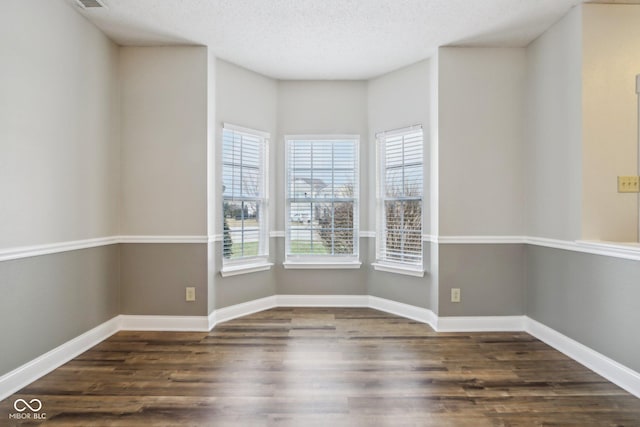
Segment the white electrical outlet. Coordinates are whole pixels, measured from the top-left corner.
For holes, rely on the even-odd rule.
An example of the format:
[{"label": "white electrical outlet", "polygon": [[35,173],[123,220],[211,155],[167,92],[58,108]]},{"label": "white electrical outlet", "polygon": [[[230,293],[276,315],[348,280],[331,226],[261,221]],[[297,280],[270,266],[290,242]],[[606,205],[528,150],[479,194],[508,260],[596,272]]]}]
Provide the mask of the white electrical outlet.
[{"label": "white electrical outlet", "polygon": [[451,302],[453,302],[457,303],[461,301],[461,295],[460,288],[452,288],[451,291]]},{"label": "white electrical outlet", "polygon": [[186,287],[186,291],[185,300],[189,302],[194,301],[196,300],[195,293],[195,287]]}]

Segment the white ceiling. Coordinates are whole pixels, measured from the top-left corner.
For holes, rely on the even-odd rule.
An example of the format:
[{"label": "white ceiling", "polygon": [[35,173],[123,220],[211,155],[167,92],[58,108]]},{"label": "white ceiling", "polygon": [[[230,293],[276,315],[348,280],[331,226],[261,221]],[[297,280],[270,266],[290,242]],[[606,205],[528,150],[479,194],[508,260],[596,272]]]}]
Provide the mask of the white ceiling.
[{"label": "white ceiling", "polygon": [[496,46],[524,46],[534,39],[581,0],[103,0],[108,7],[104,9],[77,9],[116,42],[123,45],[199,44],[208,46],[218,57],[271,77],[282,79],[365,79],[385,73],[428,57],[441,45]]}]

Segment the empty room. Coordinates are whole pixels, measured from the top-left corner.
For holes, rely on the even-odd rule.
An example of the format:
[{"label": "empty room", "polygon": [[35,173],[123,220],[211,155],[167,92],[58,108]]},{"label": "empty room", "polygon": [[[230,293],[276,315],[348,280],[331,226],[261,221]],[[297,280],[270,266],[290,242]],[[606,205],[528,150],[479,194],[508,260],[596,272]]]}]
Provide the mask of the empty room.
[{"label": "empty room", "polygon": [[640,426],[640,1],[501,0],[1,0],[0,5],[0,426],[543,426]]}]

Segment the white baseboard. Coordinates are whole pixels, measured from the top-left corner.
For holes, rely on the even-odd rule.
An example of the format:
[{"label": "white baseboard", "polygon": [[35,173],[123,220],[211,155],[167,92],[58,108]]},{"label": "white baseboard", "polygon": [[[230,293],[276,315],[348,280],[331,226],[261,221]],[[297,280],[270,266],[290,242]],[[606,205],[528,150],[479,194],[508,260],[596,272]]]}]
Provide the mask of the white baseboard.
[{"label": "white baseboard", "polygon": [[524,331],[524,326],[525,316],[474,316],[470,317],[466,316],[448,316],[437,318],[437,332],[497,332]]},{"label": "white baseboard", "polygon": [[438,332],[525,331],[544,342],[634,395],[640,398],[640,374],[625,366],[542,324],[526,316],[439,317],[428,309],[373,296],[361,295],[275,295],[215,310],[208,316],[152,316],[120,315],[61,345],[39,357],[0,377],[0,401],[99,343],[120,330],[163,331],[208,331],[219,323],[275,307],[368,307],[428,324]]},{"label": "white baseboard", "polygon": [[276,296],[270,296],[230,306],[215,310],[209,315],[209,320],[208,325],[211,330],[216,324],[258,312],[276,307]]},{"label": "white baseboard", "polygon": [[570,338],[551,328],[528,317],[525,317],[524,331],[537,338],[615,384],[639,398],[640,398],[640,373],[633,370]]},{"label": "white baseboard", "polygon": [[368,307],[368,296],[364,295],[276,295],[276,302],[278,307]]},{"label": "white baseboard", "polygon": [[9,372],[4,375],[0,376],[0,402],[19,390],[103,341],[115,333],[120,329],[120,322],[119,315],[115,317],[55,348],[25,364]]},{"label": "white baseboard", "polygon": [[137,331],[200,331],[205,332],[209,331],[207,316],[173,316],[169,315],[165,316],[147,315],[120,315],[120,330]]},{"label": "white baseboard", "polygon": [[433,330],[437,330],[437,317],[431,310],[378,297],[372,296],[368,296],[368,307],[417,321],[429,324]]}]

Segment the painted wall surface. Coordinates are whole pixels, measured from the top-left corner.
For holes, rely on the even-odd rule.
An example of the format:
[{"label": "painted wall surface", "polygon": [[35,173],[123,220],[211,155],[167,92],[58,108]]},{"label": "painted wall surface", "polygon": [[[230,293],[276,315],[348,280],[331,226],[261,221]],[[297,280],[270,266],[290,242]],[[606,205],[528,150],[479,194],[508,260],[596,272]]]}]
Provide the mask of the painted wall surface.
[{"label": "painted wall surface", "polygon": [[284,260],[285,242],[284,238],[272,239],[276,240],[277,262],[274,267],[275,275],[275,286],[276,294],[283,295],[367,295],[367,272],[368,264],[372,261],[368,258],[369,246],[374,240],[370,238],[360,238],[360,259],[363,264],[359,269],[285,269],[282,264]]},{"label": "painted wall surface", "polygon": [[[430,181],[430,107],[431,65],[428,59],[368,81],[368,102],[367,106],[369,129],[369,150],[367,182],[372,184],[368,186],[370,200],[376,201],[376,190],[375,186],[376,178],[376,133],[419,124],[423,126],[424,144],[424,194],[425,208],[423,212],[423,234],[430,234],[430,210],[428,209]],[[375,229],[376,215],[373,203],[368,213],[368,221],[371,231]]]},{"label": "painted wall surface", "polygon": [[523,189],[522,154],[524,131],[524,109],[525,49],[511,48],[440,48],[438,53],[439,67],[439,85],[438,90],[439,114],[439,235],[523,235]]},{"label": "painted wall surface", "polygon": [[[268,196],[269,212],[269,229],[273,230],[275,222],[275,214],[279,191],[276,186],[277,177],[276,158],[279,143],[277,139],[277,81],[221,60],[217,59],[215,63],[215,139],[221,142],[223,122],[270,133],[271,137],[269,144],[269,192]],[[258,272],[223,278],[219,273],[222,267],[222,241],[210,244],[211,258],[213,268],[211,272],[212,292],[209,298],[209,311],[275,294],[274,270]],[[214,175],[218,184],[222,182],[222,167],[218,160],[222,158],[222,143],[216,143],[213,162]],[[209,209],[217,212],[216,218],[222,218],[222,184],[213,188],[215,196]],[[276,259],[274,239],[270,238],[270,260]],[[222,234],[223,228],[221,221],[217,221],[214,228],[217,234]]]},{"label": "painted wall surface", "polygon": [[[431,258],[433,255],[431,244],[425,242],[423,245],[423,250],[425,270],[425,274],[422,278],[380,271],[376,271],[371,265],[366,265],[368,273],[367,278],[367,294],[370,295],[424,308],[434,311],[434,307],[437,308],[437,300],[433,301],[433,288],[437,287],[437,282],[434,281],[433,270],[429,268]],[[368,239],[369,263],[375,261],[376,254],[375,239]]]},{"label": "painted wall surface", "polygon": [[526,235],[540,237],[570,240],[581,239],[582,179],[582,17],[581,8],[574,8],[561,20],[526,48],[527,72],[525,97],[527,101],[526,126],[526,142],[524,152],[524,161],[526,197],[525,222]]},{"label": "painted wall surface", "polygon": [[373,154],[368,148],[367,113],[367,83],[363,81],[278,81],[278,138],[272,152],[276,160],[275,165],[277,171],[276,184],[278,190],[274,194],[276,202],[276,230],[284,230],[284,206],[285,166],[284,135],[315,134],[328,135],[335,134],[353,134],[360,135],[360,206],[360,230],[368,230],[374,225],[369,223],[367,209],[369,205],[369,184],[366,172],[369,156]]},{"label": "painted wall surface", "polygon": [[582,18],[583,22],[583,67],[582,71],[583,145],[582,239],[618,241],[638,241],[638,194],[617,194],[617,175],[638,175],[638,104],[636,90],[636,75],[640,74],[640,5],[618,5],[588,4],[583,6]]},{"label": "painted wall surface", "polygon": [[[430,155],[431,79],[432,61],[425,60],[368,81],[368,102],[367,106],[369,129],[368,187],[370,204],[368,211],[368,219],[371,231],[376,229],[376,214],[375,210],[377,162],[376,143],[375,135],[379,132],[419,124],[423,126],[424,144],[424,188],[423,233],[430,234],[431,230],[430,191]],[[422,278],[394,274],[374,270],[371,266],[367,266],[368,272],[367,284],[368,294],[431,309],[433,277],[428,273]],[[369,247],[368,257],[373,262],[376,258],[375,239],[368,239]],[[425,265],[430,266],[430,245],[426,244],[424,248]]]},{"label": "painted wall surface", "polygon": [[0,249],[116,235],[118,229],[119,154],[118,111],[119,97],[117,68],[119,48],[71,8],[61,1],[28,2],[16,0],[0,1],[0,16],[7,17],[0,26],[0,55],[2,62],[0,69],[0,171]]},{"label": "painted wall surface", "polygon": [[[524,245],[514,244],[441,244],[439,249],[440,261],[439,271],[440,285],[439,316],[501,316],[522,315],[525,311],[525,264]],[[461,303],[451,303],[451,288],[461,288]]]},{"label": "painted wall surface", "polygon": [[640,373],[640,341],[636,339],[640,316],[637,303],[640,298],[640,289],[637,284],[640,273],[640,262],[542,247],[526,246],[527,278],[527,316],[550,327]]},{"label": "painted wall surface", "polygon": [[121,234],[128,235],[207,235],[207,77],[208,53],[205,47],[120,47],[120,71],[122,83],[122,185]]},{"label": "painted wall surface", "polygon": [[[214,277],[214,287],[213,306],[209,305],[209,313],[213,310],[262,298],[276,294],[275,273],[273,269],[222,278],[219,273],[222,266],[222,242],[215,242],[210,245],[210,249],[213,250],[213,255],[214,269],[217,273]],[[282,239],[270,238],[270,257],[272,263],[277,257],[277,241]]]},{"label": "painted wall surface", "polygon": [[100,247],[0,262],[0,338],[3,344],[0,360],[0,376],[24,364],[95,327],[119,314],[119,245],[109,245]]},{"label": "painted wall surface", "polygon": [[[207,244],[157,244],[145,243],[143,244],[120,244],[120,279],[121,285],[120,308],[121,314],[142,315],[185,315],[203,316],[208,314],[207,307]],[[185,302],[185,287],[196,287],[196,302]]]},{"label": "painted wall surface", "polygon": [[[216,137],[217,141],[222,141],[222,124],[226,123],[267,132],[271,135],[269,149],[270,153],[269,176],[269,195],[270,229],[272,229],[275,222],[274,213],[277,200],[274,196],[278,193],[276,185],[276,177],[275,156],[278,144],[276,129],[277,117],[277,82],[271,79],[246,69],[219,59],[215,63],[216,83],[215,93],[216,107]],[[216,144],[217,150],[217,158],[220,159],[222,154],[222,144]],[[222,189],[220,185],[216,192],[217,200],[222,200]],[[218,180],[222,183],[221,166],[217,162],[214,166],[220,173]],[[222,234],[222,224],[216,224],[216,234]],[[212,207],[218,210],[222,210],[222,205]]]},{"label": "painted wall surface", "polygon": [[[17,0],[0,1],[0,56],[2,60],[0,73],[0,249],[110,236],[118,233],[119,151],[119,111],[118,48],[67,4],[59,1],[26,2]],[[0,262],[0,339],[2,346],[0,361],[0,376],[70,340],[119,314],[118,299],[119,250],[117,244],[101,247]]]}]

